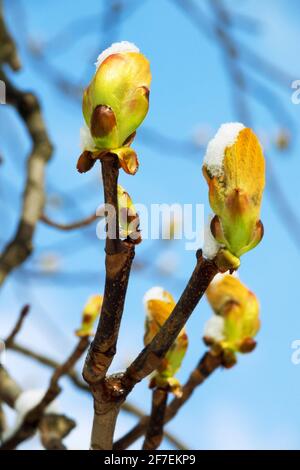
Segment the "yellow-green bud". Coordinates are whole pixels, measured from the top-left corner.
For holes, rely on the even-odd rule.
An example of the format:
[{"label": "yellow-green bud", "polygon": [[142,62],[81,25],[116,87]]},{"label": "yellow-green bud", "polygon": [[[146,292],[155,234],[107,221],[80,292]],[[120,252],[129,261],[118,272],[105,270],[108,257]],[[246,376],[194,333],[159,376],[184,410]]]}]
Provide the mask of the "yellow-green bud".
[{"label": "yellow-green bud", "polygon": [[83,310],[82,315],[82,320],[80,328],[75,332],[77,336],[82,337],[87,336],[91,336],[94,334],[93,330],[94,324],[101,311],[103,300],[103,295],[92,295],[88,300]]},{"label": "yellow-green bud", "polygon": [[141,241],[141,234],[139,230],[139,218],[134,205],[129,195],[124,188],[120,185],[118,185],[118,198],[119,220],[119,227],[120,237],[125,239],[130,237],[133,242],[138,243]]},{"label": "yellow-green bud", "polygon": [[[157,370],[151,378],[150,387],[157,387],[166,388],[177,396],[181,396],[181,387],[179,381],[174,377],[180,368],[188,346],[188,340],[185,328],[183,328],[175,341],[165,356]],[[175,301],[170,293],[160,287],[154,287],[147,292],[144,297],[144,304],[146,312],[145,331],[144,341],[145,345],[149,344],[158,332],[172,312],[175,306]]]},{"label": "yellow-green bud", "polygon": [[211,222],[211,231],[215,239],[235,256],[239,258],[244,253],[252,249],[259,243],[263,236],[263,227],[259,218],[262,198],[265,182],[265,163],[260,143],[252,130],[238,123],[230,123],[222,125],[215,137],[209,143],[204,161],[203,172],[209,187],[209,197],[210,205],[215,215]]},{"label": "yellow-green bud", "polygon": [[86,125],[82,133],[82,143],[83,151],[91,152],[94,159],[105,153],[114,153],[119,157],[122,168],[129,173],[134,174],[137,170],[138,164],[135,152],[128,148],[134,138],[135,133],[147,114],[149,106],[149,92],[151,80],[150,63],[135,45],[127,42],[115,43],[100,55],[96,65],[97,69],[93,78],[83,95],[83,113]]},{"label": "yellow-green bud", "polygon": [[234,358],[233,354],[237,352],[245,353],[253,350],[256,344],[254,339],[260,327],[259,312],[259,303],[256,297],[238,278],[228,274],[217,275],[206,291],[208,301],[215,313],[208,321],[205,327],[204,336],[205,342],[217,351],[221,348],[221,350],[226,351],[227,363],[234,362]]}]

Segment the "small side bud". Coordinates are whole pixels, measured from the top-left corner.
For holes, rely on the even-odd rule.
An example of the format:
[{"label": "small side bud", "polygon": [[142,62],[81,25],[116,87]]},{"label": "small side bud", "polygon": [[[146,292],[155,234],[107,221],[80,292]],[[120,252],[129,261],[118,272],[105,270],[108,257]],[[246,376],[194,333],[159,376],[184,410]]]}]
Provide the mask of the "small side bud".
[{"label": "small side bud", "polygon": [[141,234],[139,228],[139,218],[134,205],[129,195],[125,189],[120,185],[118,185],[118,197],[119,219],[119,227],[120,237],[125,239],[129,239],[132,243],[138,244],[141,240]]},{"label": "small side bud", "polygon": [[[159,367],[151,377],[150,386],[164,388],[173,393],[177,396],[181,396],[181,387],[179,381],[174,377],[180,368],[188,347],[188,339],[184,327],[164,358],[163,358]],[[144,297],[144,304],[146,312],[145,332],[144,341],[145,345],[149,344],[158,332],[172,312],[175,306],[175,302],[171,294],[160,287],[154,287],[147,292]]]},{"label": "small side bud", "polygon": [[82,320],[80,328],[75,332],[77,337],[78,336],[80,337],[91,336],[94,334],[93,330],[94,324],[99,315],[100,315],[103,301],[103,295],[92,295],[88,300],[83,310],[82,315]]},{"label": "small side bud", "polygon": [[208,288],[206,293],[208,301],[214,311],[212,318],[206,323],[204,334],[204,340],[206,344],[210,346],[213,351],[222,351],[224,366],[230,367],[236,362],[235,353],[247,353],[253,351],[256,345],[254,338],[258,331],[260,326],[259,315],[259,304],[256,297],[238,278],[228,274],[224,274],[216,277]]},{"label": "small side bud", "polygon": [[92,153],[88,151],[84,151],[80,156],[77,163],[77,169],[79,173],[85,173],[89,171],[94,165],[96,160],[92,158]]}]

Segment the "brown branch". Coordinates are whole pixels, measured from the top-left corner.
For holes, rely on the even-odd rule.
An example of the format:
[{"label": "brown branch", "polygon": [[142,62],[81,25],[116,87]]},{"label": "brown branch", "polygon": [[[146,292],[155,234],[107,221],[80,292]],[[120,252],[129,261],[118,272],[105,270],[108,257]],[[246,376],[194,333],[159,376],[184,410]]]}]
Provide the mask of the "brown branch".
[{"label": "brown branch", "polygon": [[66,448],[62,441],[74,428],[76,425],[75,421],[71,419],[64,415],[52,414],[48,414],[43,416],[40,423],[39,427],[41,442],[46,450],[65,450]]},{"label": "brown branch", "polygon": [[[111,298],[115,303],[115,308],[108,317],[109,311],[105,312],[107,318],[103,318],[103,306],[100,321],[100,328],[97,332],[102,341],[97,344],[98,352],[94,356],[98,361],[98,367],[96,362],[88,358],[88,363],[92,363],[92,370],[88,369],[89,375],[83,375],[89,383],[94,397],[94,418],[92,435],[91,448],[97,450],[107,450],[111,449],[116,420],[122,404],[135,385],[156,369],[192,313],[210,283],[219,270],[213,261],[204,259],[200,249],[197,253],[197,263],[193,273],[183,293],[170,316],[153,340],[139,355],[123,374],[117,374],[103,378],[102,374],[110,363],[115,352],[115,342],[112,357],[107,353],[108,349],[101,351],[102,344],[111,344],[111,337],[119,326],[119,322],[115,323],[119,315],[120,300],[115,298],[117,284],[110,279],[106,286],[109,306],[113,305]],[[127,276],[126,283],[126,288],[120,291],[125,295],[122,299],[122,310],[128,281]],[[115,266],[111,273],[117,272]],[[112,330],[112,324],[117,326]],[[95,338],[94,343],[100,340]],[[129,270],[125,271],[129,276]]]},{"label": "brown branch", "polygon": [[54,221],[44,214],[42,214],[40,218],[41,221],[45,224],[56,229],[64,231],[69,231],[79,229],[87,226],[91,224],[96,221],[99,216],[96,215],[98,214],[93,214],[84,219],[81,220],[76,222],[66,224],[60,223]]},{"label": "brown branch", "polygon": [[[39,363],[48,367],[55,369],[59,366],[59,362],[43,354],[38,353],[15,342],[10,344],[8,348],[29,358],[34,360]],[[70,369],[66,375],[71,381],[78,389],[87,393],[90,393],[90,389],[88,385],[84,383],[78,373],[74,369]],[[140,418],[144,417],[144,411],[139,408],[135,405],[127,401],[121,405],[122,406],[121,410],[125,412]],[[177,448],[181,450],[187,450],[187,446],[180,440],[175,436],[167,430],[165,430],[164,433],[166,439],[173,445]]]},{"label": "brown branch", "polygon": [[[158,333],[149,345],[145,347],[139,355],[128,368],[124,374],[107,377],[104,383],[105,387],[100,390],[98,386],[99,399],[98,402],[105,402],[105,415],[109,418],[110,430],[115,425],[116,419],[121,406],[124,401],[135,385],[156,369],[187,321],[212,280],[219,270],[214,262],[203,258],[201,249],[197,253],[197,264],[187,285],[172,313]],[[101,428],[102,418],[102,408],[96,408],[95,415],[96,422],[94,428],[98,432],[94,436],[96,446],[103,428]],[[112,436],[111,434],[101,448],[106,449]]]},{"label": "brown branch", "polygon": [[13,343],[17,335],[20,331],[23,325],[25,319],[28,314],[30,309],[30,305],[25,305],[21,310],[19,317],[12,331],[6,339],[5,342],[5,346],[7,350]]},{"label": "brown branch", "polygon": [[24,262],[30,255],[32,251],[32,242],[37,222],[38,221],[44,205],[44,180],[45,166],[51,156],[52,150],[52,146],[49,140],[42,117],[40,106],[37,99],[33,94],[26,92],[22,92],[15,88],[8,79],[4,72],[0,70],[0,77],[6,84],[7,101],[15,107],[23,120],[32,141],[32,149],[28,159],[27,168],[27,177],[23,199],[23,205],[17,230],[15,236],[5,248],[0,258],[0,286],[4,282],[8,274]]},{"label": "brown branch", "polygon": [[7,371],[4,367],[0,365],[0,400],[8,405],[9,407],[14,408],[15,402],[19,396],[22,392],[21,387],[17,384],[15,380],[13,380]]},{"label": "brown branch", "polygon": [[[107,225],[106,248],[106,257],[105,261],[106,275],[103,303],[99,322],[95,336],[87,356],[83,372],[84,379],[90,386],[94,399],[94,419],[91,442],[91,449],[111,449],[116,420],[121,403],[115,402],[116,385],[114,377],[106,380],[105,376],[116,352],[116,347],[131,267],[135,252],[134,244],[120,240],[119,232],[117,188],[119,169],[119,163],[117,157],[113,155],[108,155],[101,160]],[[110,214],[113,207],[114,214]]]},{"label": "brown branch", "polygon": [[[107,212],[106,217],[107,222],[106,253],[105,265],[106,273],[104,296],[100,319],[95,336],[88,353],[83,373],[85,380],[90,384],[97,382],[104,378],[107,370],[111,363],[116,351],[116,344],[123,311],[129,276],[130,271],[134,255],[134,245],[120,240],[119,235],[118,210],[117,189],[119,166],[117,156],[109,155],[101,160],[105,203]],[[115,214],[110,213],[112,208]]]},{"label": "brown branch", "polygon": [[168,390],[160,388],[154,388],[152,395],[152,405],[151,412],[143,446],[143,450],[153,450],[157,449],[160,445],[162,441],[163,437],[163,431],[165,416],[166,409],[168,396]]},{"label": "brown branch", "polygon": [[166,418],[165,422],[168,422],[175,417],[175,416],[181,408],[188,400],[191,396],[196,388],[200,385],[217,369],[222,365],[222,355],[215,355],[210,352],[206,352],[190,375],[186,383],[183,387],[182,391],[182,395],[173,399],[167,408],[166,414]]},{"label": "brown branch", "polygon": [[159,366],[160,362],[170,348],[202,297],[210,283],[219,270],[217,266],[213,261],[203,258],[201,249],[197,253],[197,264],[187,285],[173,311],[158,333],[151,342],[142,351],[125,372],[122,382],[125,392],[125,397],[130,392],[135,385],[152,372]]},{"label": "brown branch", "polygon": [[[95,399],[95,410],[92,440],[92,448],[106,450],[111,448],[111,441],[113,437],[113,432],[119,411],[122,404],[135,385],[156,369],[184,326],[212,280],[219,270],[214,261],[203,258],[201,249],[197,253],[197,263],[193,273],[185,289],[173,311],[158,333],[151,342],[142,351],[128,368],[124,374],[117,374],[105,378],[100,387],[95,387],[93,392]],[[104,415],[107,420],[105,429],[109,429],[111,433],[107,434],[102,425]],[[101,446],[97,447],[99,442],[101,442]]]},{"label": "brown branch", "polygon": [[[42,416],[39,426],[38,425],[41,437],[41,441],[44,447],[49,450],[65,449],[62,439],[75,427],[75,422],[64,415],[52,414]],[[0,402],[2,401],[12,408],[15,408],[15,402],[22,393],[22,390],[14,379],[9,374],[6,369],[0,366]],[[2,407],[0,405],[0,439],[2,444],[2,435],[6,427],[5,418]],[[57,368],[60,366],[57,363]]]},{"label": "brown branch", "polygon": [[134,427],[123,436],[119,439],[113,444],[113,450],[124,450],[131,446],[133,444],[140,438],[144,435],[147,429],[149,422],[149,416],[145,415]]},{"label": "brown branch", "polygon": [[[197,387],[203,383],[214,371],[222,365],[222,356],[217,356],[213,355],[209,352],[206,352],[190,375],[187,381],[183,387],[181,398],[175,397],[167,407],[165,417],[165,423],[168,423],[178,412],[191,396]],[[138,439],[143,436],[146,431],[149,424],[149,416],[144,416],[126,435],[114,443],[113,450],[120,450],[125,449],[134,443]]]},{"label": "brown branch", "polygon": [[21,66],[16,47],[14,42],[10,34],[7,29],[4,21],[3,12],[3,4],[2,0],[0,0],[0,64],[7,63],[11,68],[11,69],[16,71],[20,69]]},{"label": "brown branch", "polygon": [[1,401],[0,402],[0,444],[2,443],[3,435],[4,431],[5,432],[7,425],[6,418],[3,407]]},{"label": "brown branch", "polygon": [[[54,360],[43,354],[34,351],[18,343],[14,343],[10,344],[7,349],[10,349],[32,359],[45,366],[55,369],[59,366],[59,362]],[[70,369],[65,375],[70,379],[75,386],[84,391],[89,392],[89,388],[81,379],[79,375],[74,369]]]},{"label": "brown branch", "polygon": [[32,242],[37,222],[43,209],[44,203],[44,179],[45,167],[51,156],[52,152],[52,145],[49,139],[43,119],[39,103],[36,97],[31,93],[22,91],[13,86],[13,85],[2,69],[2,65],[6,62],[14,69],[18,69],[20,65],[18,59],[15,45],[5,26],[2,10],[2,1],[0,4],[0,79],[6,84],[6,96],[7,102],[15,107],[19,115],[23,121],[32,142],[32,149],[28,158],[27,167],[27,176],[23,199],[23,205],[17,229],[15,235],[12,240],[8,243],[0,257],[0,286],[4,282],[8,274],[26,260],[32,252]]},{"label": "brown branch", "polygon": [[48,406],[59,394],[61,390],[58,384],[59,381],[62,376],[67,374],[70,369],[72,369],[75,364],[80,358],[89,345],[89,338],[81,338],[74,350],[67,360],[61,365],[55,369],[50,381],[49,387],[39,404],[29,411],[24,418],[23,422],[20,427],[16,430],[14,434],[10,437],[1,445],[0,450],[10,450],[14,449],[25,440],[31,437],[36,431],[40,424],[45,411]]}]

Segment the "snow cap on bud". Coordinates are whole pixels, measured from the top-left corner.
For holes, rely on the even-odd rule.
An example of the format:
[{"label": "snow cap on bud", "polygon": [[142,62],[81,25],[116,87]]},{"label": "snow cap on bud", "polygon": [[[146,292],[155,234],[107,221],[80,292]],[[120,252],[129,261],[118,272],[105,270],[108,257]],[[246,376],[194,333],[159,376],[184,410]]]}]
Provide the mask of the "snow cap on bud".
[{"label": "snow cap on bud", "polygon": [[265,162],[261,146],[257,137],[250,128],[245,128],[241,123],[228,123],[222,125],[215,136],[208,145],[206,154],[204,159],[203,172],[209,187],[209,197],[210,205],[215,215],[210,223],[211,231],[216,241],[237,258],[246,252],[252,249],[261,241],[263,234],[263,226],[259,218],[262,198],[265,182]]},{"label": "snow cap on bud", "polygon": [[258,331],[260,326],[259,315],[259,303],[256,297],[238,278],[227,273],[217,276],[207,289],[206,293],[208,301],[214,311],[213,315],[206,324],[204,332],[204,341],[216,351],[221,350],[226,352],[226,358],[230,357],[234,360],[235,353],[240,352],[244,353],[252,351],[256,344],[254,338]]},{"label": "snow cap on bud", "polygon": [[[185,329],[183,328],[175,341],[161,362],[159,367],[151,378],[150,387],[156,387],[165,388],[179,397],[181,394],[181,386],[175,375],[180,368],[188,346],[188,340]],[[159,331],[172,312],[175,306],[175,301],[171,294],[161,287],[153,287],[144,295],[144,306],[146,311],[145,332],[144,341],[145,345],[149,344]]]},{"label": "snow cap on bud", "polygon": [[[83,95],[83,114],[89,133],[81,132],[83,139],[82,143],[88,143],[82,150],[91,152],[94,159],[105,153],[116,153],[124,170],[131,174],[136,173],[138,166],[137,157],[134,151],[129,147],[134,138],[136,131],[146,116],[149,106],[149,91],[151,80],[150,63],[134,44],[124,41],[114,44],[99,55],[96,65],[96,73]],[[80,164],[79,171],[87,166]]]},{"label": "snow cap on bud", "polygon": [[82,315],[82,321],[80,329],[76,330],[76,335],[80,337],[91,336],[94,334],[93,328],[95,322],[101,311],[103,300],[103,295],[92,295],[88,300],[83,310]]}]

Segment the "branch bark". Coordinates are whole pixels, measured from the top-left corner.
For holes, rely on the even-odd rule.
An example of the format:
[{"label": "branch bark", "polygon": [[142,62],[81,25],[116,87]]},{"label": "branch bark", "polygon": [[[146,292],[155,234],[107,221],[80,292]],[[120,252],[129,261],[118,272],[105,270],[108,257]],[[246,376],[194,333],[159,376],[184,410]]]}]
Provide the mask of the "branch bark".
[{"label": "branch bark", "polygon": [[[202,384],[212,373],[222,365],[222,355],[214,355],[210,352],[206,352],[201,359],[194,370],[193,370],[183,388],[181,398],[177,397],[173,399],[166,409],[164,424],[165,424],[172,420],[182,407],[188,400],[194,392],[196,388]],[[113,450],[123,450],[130,446],[138,439],[143,436],[146,431],[149,424],[150,416],[143,416],[140,420],[126,435],[114,443]]]},{"label": "branch bark", "polygon": [[44,224],[62,231],[69,231],[79,229],[87,226],[91,224],[96,221],[99,217],[97,214],[93,214],[83,219],[76,222],[66,224],[60,223],[54,221],[44,214],[42,214],[40,218],[40,219]]},{"label": "branch bark", "polygon": [[12,344],[13,344],[16,337],[22,328],[24,321],[28,314],[30,309],[30,305],[25,305],[21,310],[19,317],[12,331],[8,336],[5,341],[5,345],[6,349],[10,348]]},{"label": "branch bark", "polygon": [[4,21],[3,12],[3,4],[2,0],[0,0],[0,64],[7,63],[11,68],[11,69],[16,71],[20,69],[21,66],[16,47],[14,42],[10,34],[7,29]]},{"label": "branch bark", "polygon": [[[212,280],[219,270],[214,262],[203,258],[201,249],[197,253],[197,263],[193,273],[183,293],[170,316],[153,340],[139,355],[125,373],[104,377],[115,353],[116,341],[123,309],[130,268],[125,270],[126,276],[126,282],[124,283],[124,273],[120,279],[123,283],[115,283],[118,261],[109,267],[106,263],[106,270],[107,274],[104,300],[98,329],[86,362],[84,372],[84,378],[89,383],[94,399],[94,418],[91,443],[91,448],[98,450],[110,450],[113,445],[113,436],[117,417],[123,402],[136,384],[156,369],[187,321]],[[114,250],[115,244],[107,241],[107,257],[110,262],[110,249]],[[108,178],[103,177],[105,187]],[[126,265],[128,268],[128,257]],[[118,291],[118,298],[115,297]]]},{"label": "branch bark", "polygon": [[145,438],[143,445],[143,450],[153,450],[157,449],[160,445],[162,441],[163,437],[163,431],[165,416],[166,409],[168,396],[168,390],[160,388],[154,388],[152,395],[152,407],[148,425]]},{"label": "branch bark", "polygon": [[[94,397],[95,413],[95,418],[92,436],[92,448],[110,450],[112,445],[113,434],[117,416],[120,410],[122,404],[135,385],[156,369],[184,326],[212,280],[219,270],[217,266],[213,261],[203,258],[201,249],[197,253],[197,264],[185,289],[173,311],[158,333],[151,342],[142,351],[139,355],[128,368],[124,374],[119,374],[114,376],[106,377],[105,381],[101,381],[101,387],[98,386],[92,387]],[[101,444],[99,447],[99,438]]]},{"label": "branch bark", "polygon": [[21,388],[11,377],[7,371],[4,367],[0,365],[0,400],[5,403],[13,409],[15,402],[19,396],[22,392]]},{"label": "branch bark", "polygon": [[46,450],[66,450],[66,446],[64,445],[63,440],[74,428],[76,425],[75,421],[71,419],[64,415],[48,414],[43,416],[40,423],[39,427],[41,442]]},{"label": "branch bark", "polygon": [[[56,369],[59,365],[59,363],[50,357],[32,350],[18,343],[14,342],[6,349],[10,349],[41,364],[51,368]],[[76,387],[80,390],[90,394],[90,389],[88,385],[84,382],[82,380],[78,374],[75,369],[70,369],[66,375],[70,380],[73,384]],[[143,410],[139,408],[130,402],[126,401],[122,406],[121,410],[125,412],[135,416],[141,419],[144,415]],[[183,442],[167,430],[165,430],[164,433],[166,439],[173,445],[177,448],[181,450],[187,450],[187,447],[184,442]]]},{"label": "branch bark", "polygon": [[[86,350],[88,346],[89,342],[88,338],[81,338],[74,350],[66,361],[58,367],[55,370],[51,378],[49,386],[40,403],[30,410],[26,415],[21,425],[12,436],[11,436],[0,446],[0,450],[13,450],[20,444],[34,434],[41,423],[41,421],[48,406],[60,393],[61,389],[58,383],[61,377],[67,374],[70,369],[72,369],[75,364]],[[10,401],[13,407],[15,402],[16,397]],[[21,392],[19,389],[19,395]]]},{"label": "branch bark", "polygon": [[2,285],[9,273],[25,261],[30,255],[32,251],[32,242],[37,222],[42,212],[44,204],[44,183],[45,167],[51,156],[52,152],[52,146],[46,130],[38,100],[32,93],[22,91],[16,88],[11,82],[3,70],[2,65],[8,63],[14,71],[20,68],[20,64],[16,50],[16,46],[6,28],[3,16],[2,5],[2,0],[0,3],[0,79],[6,84],[6,96],[7,102],[15,107],[25,125],[32,143],[32,149],[27,161],[27,176],[23,198],[23,205],[16,232],[12,240],[8,243],[0,257],[0,285]]},{"label": "branch bark", "polygon": [[95,336],[87,356],[83,372],[83,377],[90,386],[94,399],[94,418],[91,441],[91,449],[112,449],[113,437],[117,417],[122,403],[117,399],[119,393],[118,389],[119,377],[112,377],[106,378],[107,371],[115,355],[117,342],[124,306],[130,272],[135,252],[134,244],[120,240],[119,233],[118,206],[117,189],[119,169],[119,163],[116,155],[106,155],[101,161],[107,226],[106,247],[105,246],[106,256],[105,262],[106,274],[104,296],[100,319]]},{"label": "branch bark", "polygon": [[1,400],[0,402],[0,444],[1,444],[3,439],[3,435],[6,429],[7,425],[6,418],[2,404]]},{"label": "branch bark", "polygon": [[187,285],[173,311],[158,333],[151,342],[142,351],[125,372],[122,382],[125,391],[124,395],[127,396],[134,386],[158,367],[161,361],[175,340],[192,313],[205,292],[210,283],[219,270],[214,261],[203,258],[201,249],[197,253],[197,264]]}]

